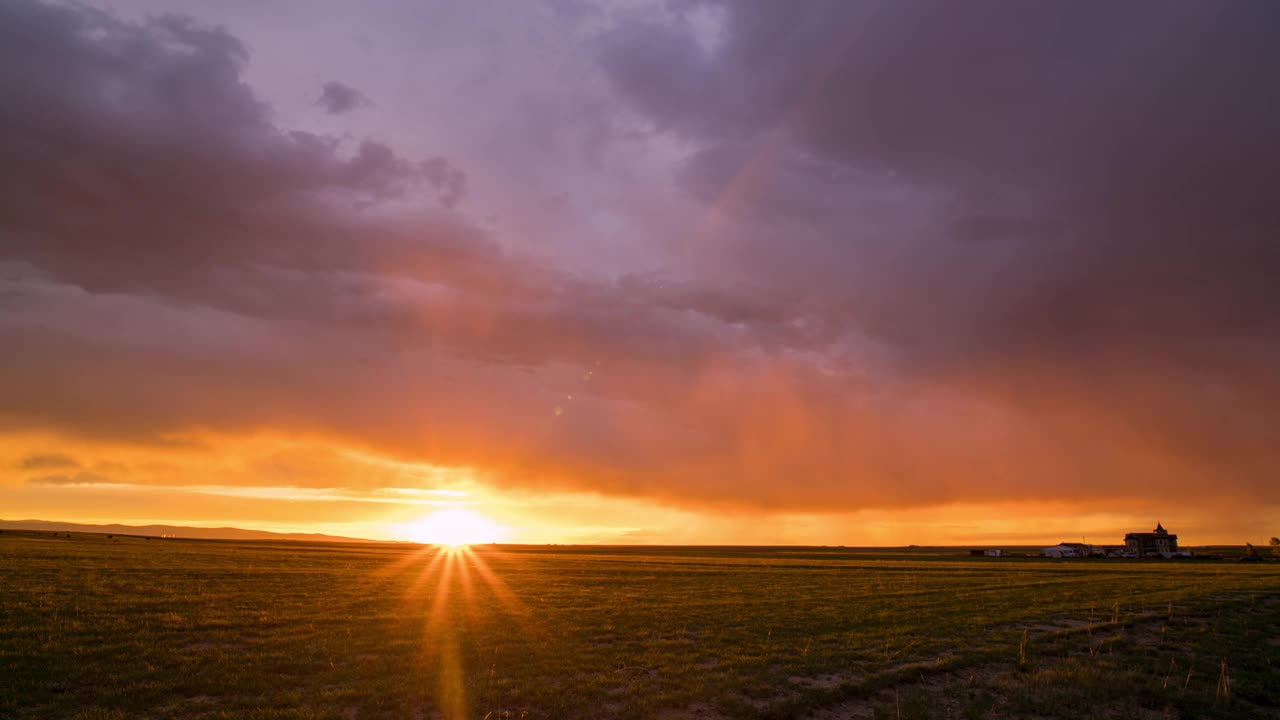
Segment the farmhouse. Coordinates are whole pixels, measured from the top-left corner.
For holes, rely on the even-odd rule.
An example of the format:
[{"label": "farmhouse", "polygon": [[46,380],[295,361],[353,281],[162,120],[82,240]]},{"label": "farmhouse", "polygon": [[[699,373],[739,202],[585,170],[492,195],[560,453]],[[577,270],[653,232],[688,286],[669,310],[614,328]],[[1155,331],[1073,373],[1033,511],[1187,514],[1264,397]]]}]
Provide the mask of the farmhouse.
[{"label": "farmhouse", "polygon": [[1176,534],[1170,534],[1159,522],[1154,531],[1149,533],[1126,533],[1125,538],[1126,551],[1137,557],[1169,557],[1179,554]]},{"label": "farmhouse", "polygon": [[1082,543],[1068,543],[1064,542],[1055,546],[1044,548],[1043,555],[1050,558],[1072,558],[1089,557],[1094,554],[1093,547],[1090,545]]}]

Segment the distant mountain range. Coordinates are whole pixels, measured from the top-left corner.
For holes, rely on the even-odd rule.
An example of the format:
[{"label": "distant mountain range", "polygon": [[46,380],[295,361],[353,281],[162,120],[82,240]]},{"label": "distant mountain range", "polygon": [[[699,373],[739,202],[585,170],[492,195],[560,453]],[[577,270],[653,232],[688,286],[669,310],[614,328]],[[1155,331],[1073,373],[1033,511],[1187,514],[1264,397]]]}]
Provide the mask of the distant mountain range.
[{"label": "distant mountain range", "polygon": [[384,541],[330,535],[318,533],[283,533],[227,527],[212,528],[163,525],[132,526],[120,524],[97,525],[37,520],[0,520],[0,529],[54,532],[75,532],[201,539],[246,540],[279,540],[317,542],[348,542],[371,543]]}]

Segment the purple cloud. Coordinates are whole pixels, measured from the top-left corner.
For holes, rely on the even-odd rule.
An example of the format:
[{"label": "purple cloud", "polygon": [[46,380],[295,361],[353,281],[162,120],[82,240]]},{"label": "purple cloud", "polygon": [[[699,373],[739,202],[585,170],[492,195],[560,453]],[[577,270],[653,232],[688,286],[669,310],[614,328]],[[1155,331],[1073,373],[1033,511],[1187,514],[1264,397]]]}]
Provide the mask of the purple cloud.
[{"label": "purple cloud", "polygon": [[357,90],[341,83],[336,81],[329,81],[323,84],[321,94],[314,103],[321,107],[330,115],[336,115],[346,113],[364,107],[372,105],[371,101]]}]

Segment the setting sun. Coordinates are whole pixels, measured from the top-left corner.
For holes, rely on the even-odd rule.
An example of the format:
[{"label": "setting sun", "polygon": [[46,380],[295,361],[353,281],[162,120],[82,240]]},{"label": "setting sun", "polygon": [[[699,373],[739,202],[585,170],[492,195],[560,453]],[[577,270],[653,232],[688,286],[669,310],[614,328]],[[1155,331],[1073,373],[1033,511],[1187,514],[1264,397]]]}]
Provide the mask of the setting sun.
[{"label": "setting sun", "polygon": [[450,509],[431,514],[405,527],[404,534],[406,538],[418,543],[452,546],[497,542],[505,536],[507,529],[484,516],[468,510],[458,509]]}]

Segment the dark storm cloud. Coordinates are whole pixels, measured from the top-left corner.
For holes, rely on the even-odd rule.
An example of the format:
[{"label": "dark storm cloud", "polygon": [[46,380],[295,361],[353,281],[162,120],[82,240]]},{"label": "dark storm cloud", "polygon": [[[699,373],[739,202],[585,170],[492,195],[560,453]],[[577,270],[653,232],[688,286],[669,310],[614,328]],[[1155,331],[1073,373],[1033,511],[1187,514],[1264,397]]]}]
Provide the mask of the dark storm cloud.
[{"label": "dark storm cloud", "polygon": [[[834,311],[827,322],[845,333],[866,333],[881,343],[906,396],[952,387],[1036,423],[1060,424],[1062,447],[1041,449],[1041,460],[1074,466],[1085,455],[1111,456],[1086,472],[1114,472],[1125,464],[1120,444],[1080,430],[1114,417],[1141,437],[1128,440],[1215,477],[1248,477],[1256,484],[1278,464],[1267,437],[1280,418],[1280,385],[1270,368],[1280,362],[1280,206],[1273,197],[1280,180],[1280,96],[1272,79],[1280,74],[1280,6],[1267,2],[1230,3],[819,2],[795,4],[747,1],[718,3],[726,18],[719,42],[708,48],[685,23],[616,26],[600,40],[601,62],[632,108],[693,146],[680,180],[718,219],[707,265],[782,287],[800,288]],[[1071,451],[1069,438],[1102,446]]]},{"label": "dark storm cloud", "polygon": [[[788,4],[750,1],[724,3],[727,21],[720,49],[705,53],[684,26],[619,27],[603,40],[602,59],[618,87],[655,122],[700,144],[686,175],[709,201],[743,175],[767,174],[770,185],[747,210],[800,213],[839,242],[808,247],[834,263],[889,262],[902,283],[929,282],[932,299],[923,305],[909,295],[865,299],[862,318],[899,343],[916,343],[940,325],[965,324],[964,345],[936,351],[1034,347],[1041,342],[1099,344],[1138,334],[1154,341],[1246,332],[1275,338],[1280,252],[1272,239],[1280,225],[1280,207],[1270,198],[1280,176],[1280,95],[1270,80],[1280,71],[1280,7],[1263,1],[1230,4],[942,2]],[[876,249],[876,237],[852,237],[840,208],[858,202],[859,186],[842,185],[839,165],[848,173],[882,174],[886,186],[909,184],[942,197],[933,236]],[[985,273],[994,258],[1000,272],[974,287],[964,279]],[[779,134],[786,138],[780,151],[765,147]],[[990,287],[1004,278],[1029,288]]]},{"label": "dark storm cloud", "polygon": [[336,81],[328,81],[322,87],[322,91],[315,104],[321,107],[329,114],[342,114],[371,104],[370,100],[357,90],[353,88]]},{"label": "dark storm cloud", "polygon": [[231,34],[181,18],[163,17],[132,25],[86,8],[19,2],[0,6],[0,135],[5,161],[0,167],[0,255],[22,279],[10,300],[36,309],[49,306],[52,283],[69,283],[91,293],[129,293],[175,303],[218,308],[254,317],[280,317],[398,327],[410,322],[405,309],[413,292],[386,288],[383,273],[466,288],[509,286],[498,266],[505,262],[497,245],[461,221],[430,212],[398,210],[390,205],[439,188],[443,200],[453,203],[462,190],[462,173],[439,157],[421,163],[402,158],[386,145],[366,140],[348,153],[333,138],[282,130],[272,123],[268,109],[239,78],[247,52]]},{"label": "dark storm cloud", "polygon": [[[605,41],[603,59],[616,83],[640,110],[702,145],[686,173],[709,201],[759,161],[773,186],[754,203],[777,220],[783,203],[841,240],[833,246],[812,248],[850,266],[869,256],[888,256],[904,284],[929,279],[931,299],[926,307],[909,296],[870,299],[864,319],[907,344],[959,318],[968,328],[964,350],[1033,347],[1040,343],[1096,344],[1140,336],[1142,340],[1198,342],[1224,333],[1276,340],[1280,251],[1272,240],[1280,226],[1280,208],[1271,197],[1280,180],[1280,97],[1270,80],[1280,71],[1280,7],[1263,1],[1220,5],[1152,3],[821,3],[727,2],[726,38],[720,51],[706,55],[680,27],[621,28]],[[886,249],[845,232],[839,203],[857,203],[860,190],[833,176],[833,161],[850,173],[885,173],[885,186],[908,183],[945,198],[934,236]],[[1028,288],[973,287],[963,278],[983,273],[992,258],[1000,260],[995,285],[1004,279]],[[770,132],[788,139],[776,158],[761,160]],[[795,171],[804,158],[821,158],[808,173]],[[961,318],[951,316],[948,308],[984,311]]]},{"label": "dark storm cloud", "polygon": [[[268,110],[239,78],[246,51],[233,36],[183,18],[161,17],[134,26],[88,9],[19,2],[0,7],[0,77],[6,101],[0,109],[6,160],[0,172],[0,212],[5,217],[0,249],[8,257],[28,260],[92,289],[141,290],[197,294],[228,285],[223,276],[287,265],[306,268],[347,268],[354,256],[428,255],[457,257],[471,243],[446,227],[421,238],[386,239],[389,231],[373,222],[350,222],[335,228],[334,218],[360,215],[351,209],[406,196],[428,181],[418,163],[400,157],[385,145],[365,140],[348,155],[332,138],[281,130],[272,124]],[[369,226],[385,239],[356,251],[349,238]]]}]

